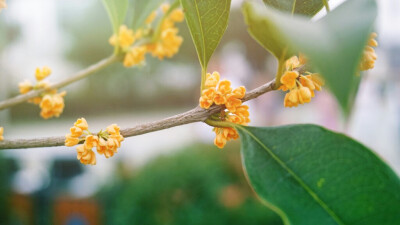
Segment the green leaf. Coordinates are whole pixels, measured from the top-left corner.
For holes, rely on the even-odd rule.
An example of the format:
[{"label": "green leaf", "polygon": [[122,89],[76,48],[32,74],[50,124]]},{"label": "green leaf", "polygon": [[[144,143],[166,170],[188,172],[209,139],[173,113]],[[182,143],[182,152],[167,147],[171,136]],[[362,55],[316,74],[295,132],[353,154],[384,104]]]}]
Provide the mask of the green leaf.
[{"label": "green leaf", "polygon": [[204,69],[207,68],[208,63],[212,55],[219,43],[227,27],[229,17],[231,0],[181,0],[182,6],[185,12],[185,16],[195,47],[197,51],[200,63]]},{"label": "green leaf", "polygon": [[300,14],[308,16],[313,16],[319,12],[323,7],[324,5],[323,0],[263,0],[265,4],[273,7],[280,10],[296,14]]},{"label": "green leaf", "polygon": [[133,4],[133,26],[132,24],[133,29],[136,29],[144,25],[144,23],[148,16],[155,10],[160,6],[163,1],[164,0],[131,0],[133,1],[132,6]]},{"label": "green leaf", "polygon": [[389,225],[400,224],[400,181],[396,174],[379,158],[366,147],[345,135],[339,134],[314,125],[294,125],[274,128],[238,127],[242,142],[242,158],[248,178],[252,186],[264,203],[281,216],[285,224],[300,225],[338,225]]},{"label": "green leaf", "polygon": [[301,52],[305,54],[309,59],[311,66],[324,76],[328,86],[344,110],[345,113],[349,113],[355,96],[355,92],[360,81],[359,77],[355,76],[358,70],[358,66],[365,46],[372,28],[377,12],[376,2],[373,0],[348,0],[319,21],[313,23],[307,18],[299,16],[295,16],[265,7],[255,2],[246,2],[243,7],[244,14],[249,27],[249,31],[258,42],[277,57],[280,58],[286,46],[288,49],[288,53]]},{"label": "green leaf", "polygon": [[110,18],[114,33],[118,33],[119,28],[123,23],[127,12],[128,6],[128,0],[102,0]]}]

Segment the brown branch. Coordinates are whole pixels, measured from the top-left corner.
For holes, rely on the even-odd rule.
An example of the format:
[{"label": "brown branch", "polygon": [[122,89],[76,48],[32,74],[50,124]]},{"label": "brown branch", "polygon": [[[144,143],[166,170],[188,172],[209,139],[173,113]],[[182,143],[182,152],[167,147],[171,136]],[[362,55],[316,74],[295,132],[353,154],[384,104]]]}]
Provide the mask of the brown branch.
[{"label": "brown branch", "polygon": [[[186,124],[198,122],[203,122],[210,116],[222,110],[224,108],[221,106],[214,105],[207,110],[199,107],[199,106],[189,111],[160,120],[135,126],[131,128],[122,129],[121,134],[125,137],[130,137],[152,132],[169,128]],[[59,137],[50,137],[29,139],[25,139],[5,140],[0,142],[0,149],[17,149],[26,148],[47,147],[60,146],[64,145],[65,136],[61,136]],[[242,100],[247,101],[258,97],[270,91],[272,91],[275,84],[274,80],[273,80],[259,87],[248,92]]]},{"label": "brown branch", "polygon": [[[48,89],[55,89],[60,88],[79,80],[84,78],[104,68],[117,61],[119,56],[113,55],[100,61],[86,68],[67,78],[57,83],[52,84]],[[0,110],[2,110],[25,102],[35,97],[39,96],[42,92],[46,91],[46,89],[40,89],[42,90],[38,90],[27,92],[29,93],[19,95],[9,99],[0,102]]]}]

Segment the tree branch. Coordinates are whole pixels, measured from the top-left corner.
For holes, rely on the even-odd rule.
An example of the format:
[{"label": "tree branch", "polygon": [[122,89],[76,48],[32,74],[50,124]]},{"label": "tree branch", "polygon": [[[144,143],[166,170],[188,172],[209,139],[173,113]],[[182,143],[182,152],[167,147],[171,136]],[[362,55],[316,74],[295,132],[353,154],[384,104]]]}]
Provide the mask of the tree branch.
[{"label": "tree branch", "polygon": [[[118,57],[117,55],[113,55],[100,61],[92,65],[87,68],[82,70],[71,76],[57,83],[52,84],[48,89],[55,89],[60,88],[79,80],[84,78],[104,68],[117,61],[118,61]],[[35,97],[39,96],[42,92],[46,91],[46,89],[43,89],[39,90],[31,91],[25,94],[19,95],[9,99],[0,102],[0,110],[2,110],[25,102]]]},{"label": "tree branch", "polygon": [[[139,135],[152,132],[169,128],[186,124],[198,122],[203,122],[210,116],[222,110],[223,106],[214,105],[206,110],[198,106],[195,108],[186,112],[176,115],[160,120],[135,126],[131,128],[122,129],[121,133],[125,138]],[[25,139],[5,140],[0,142],[0,149],[15,149],[28,148],[47,147],[60,146],[64,145],[65,138],[63,135],[58,137],[50,137],[30,139]],[[259,96],[271,91],[274,89],[275,81],[273,80],[259,87],[248,92],[242,100],[243,102],[259,97]]]}]

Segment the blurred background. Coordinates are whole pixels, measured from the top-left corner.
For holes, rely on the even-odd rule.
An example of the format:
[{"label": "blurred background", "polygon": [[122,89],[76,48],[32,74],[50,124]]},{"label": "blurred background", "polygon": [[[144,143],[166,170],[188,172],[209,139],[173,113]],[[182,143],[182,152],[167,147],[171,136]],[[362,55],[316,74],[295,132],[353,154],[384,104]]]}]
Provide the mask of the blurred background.
[{"label": "blurred background", "polygon": [[[60,224],[71,225],[106,224],[282,224],[278,216],[260,204],[247,182],[242,172],[238,142],[230,142],[225,149],[220,150],[212,145],[214,134],[211,127],[204,124],[191,124],[126,139],[118,153],[109,159],[97,156],[97,166],[83,166],[76,159],[75,148],[60,147],[2,151],[0,155],[0,224]],[[195,50],[185,23],[180,23],[179,28],[184,40],[181,50],[174,58],[160,61],[147,57],[145,66],[127,69],[117,64],[63,89],[67,91],[65,111],[59,119],[42,120],[39,107],[26,103],[0,112],[0,126],[5,127],[5,138],[27,138],[65,135],[78,117],[85,117],[91,129],[99,130],[115,122],[123,128],[167,117],[190,109],[198,105],[200,76],[200,69]],[[7,0],[8,8],[0,12],[0,101],[18,94],[18,83],[26,79],[33,81],[36,67],[49,66],[53,71],[49,81],[59,81],[111,54],[113,49],[107,42],[112,32],[107,15],[100,0]],[[400,175],[400,152],[399,148],[400,126],[400,29],[394,29],[393,24],[400,24],[400,1],[380,0],[376,29],[380,46],[376,49],[378,56],[375,69],[364,74],[352,117],[345,123],[335,100],[327,90],[318,93],[311,103],[294,108],[283,108],[284,92],[272,92],[247,103],[251,109],[251,126],[274,126],[296,123],[312,123],[321,125],[333,130],[346,133],[374,150]],[[240,10],[241,0],[233,0],[228,28],[210,63],[209,71],[218,70],[223,78],[231,79],[234,87],[244,84],[248,91],[273,79],[277,62],[248,35]],[[329,0],[332,9],[344,0]],[[320,18],[326,13],[323,9],[314,19]]]}]

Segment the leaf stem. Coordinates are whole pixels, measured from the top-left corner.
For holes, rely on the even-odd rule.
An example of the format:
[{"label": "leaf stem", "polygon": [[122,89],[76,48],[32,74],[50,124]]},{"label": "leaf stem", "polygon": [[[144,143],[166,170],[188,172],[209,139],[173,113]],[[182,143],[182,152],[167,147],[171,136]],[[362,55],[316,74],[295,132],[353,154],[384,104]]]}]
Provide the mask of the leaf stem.
[{"label": "leaf stem", "polygon": [[200,95],[201,95],[203,90],[205,89],[206,75],[206,69],[202,67],[201,76],[201,86]]},{"label": "leaf stem", "polygon": [[329,5],[328,0],[323,0],[323,3],[325,7],[327,12],[330,12],[330,9]]},{"label": "leaf stem", "polygon": [[295,12],[296,3],[296,0],[294,0],[291,13],[293,16]]},{"label": "leaf stem", "polygon": [[278,61],[278,67],[275,80],[275,85],[274,89],[278,89],[281,85],[280,81],[281,77],[282,76],[285,69],[286,55],[286,49],[282,54],[282,55]]},{"label": "leaf stem", "polygon": [[236,124],[228,121],[218,121],[210,119],[206,119],[204,122],[209,125],[215,127],[223,127],[221,128],[228,127],[234,128],[239,125]]}]

